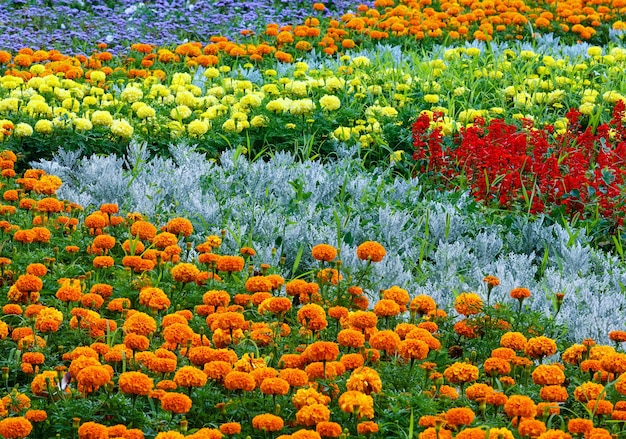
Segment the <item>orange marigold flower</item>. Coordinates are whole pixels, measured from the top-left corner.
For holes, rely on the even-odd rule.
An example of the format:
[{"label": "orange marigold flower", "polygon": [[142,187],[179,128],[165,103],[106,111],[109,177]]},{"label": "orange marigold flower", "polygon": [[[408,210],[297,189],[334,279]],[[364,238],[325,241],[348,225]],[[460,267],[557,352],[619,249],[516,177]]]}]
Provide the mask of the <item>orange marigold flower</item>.
[{"label": "orange marigold flower", "polygon": [[187,283],[194,282],[200,271],[194,264],[188,263],[179,263],[171,269],[172,278],[177,282]]},{"label": "orange marigold flower", "polygon": [[92,422],[86,422],[78,428],[78,435],[79,439],[105,439],[109,438],[107,426],[98,423]]},{"label": "orange marigold flower", "polygon": [[223,290],[211,290],[206,292],[203,296],[202,300],[204,304],[216,307],[220,306],[225,307],[229,305],[230,299],[230,294]]},{"label": "orange marigold flower", "polygon": [[134,312],[128,316],[122,327],[125,333],[135,333],[141,335],[147,336],[152,333],[156,331],[156,321],[152,317],[147,314],[140,312]]},{"label": "orange marigold flower", "polygon": [[207,382],[207,375],[201,370],[193,366],[183,366],[175,373],[173,381],[179,386],[184,387],[200,387],[204,386]]},{"label": "orange marigold flower", "polygon": [[561,430],[554,429],[550,429],[538,436],[538,439],[571,439],[571,435],[570,435],[566,433]]},{"label": "orange marigold flower", "polygon": [[319,261],[330,262],[334,260],[337,256],[337,252],[336,248],[330,245],[326,244],[318,244],[312,248],[312,254],[313,258]]},{"label": "orange marigold flower", "polygon": [[326,405],[322,404],[313,404],[302,407],[296,414],[296,419],[300,425],[307,426],[313,426],[321,422],[328,422],[330,418],[330,409]]},{"label": "orange marigold flower", "polygon": [[521,300],[523,300],[531,296],[530,289],[518,287],[520,288],[515,288],[510,291],[510,297],[514,299]]},{"label": "orange marigold flower", "polygon": [[39,352],[25,352],[22,356],[22,362],[37,365],[43,364],[45,360],[45,355]]},{"label": "orange marigold flower", "polygon": [[473,293],[461,293],[455,300],[454,307],[456,311],[460,314],[465,316],[477,314],[482,311],[483,303],[482,299],[477,294]]},{"label": "orange marigold flower", "polygon": [[240,433],[241,431],[241,424],[237,422],[228,422],[230,423],[225,423],[220,425],[219,430],[222,433],[228,435],[235,435]]},{"label": "orange marigold flower", "polygon": [[140,220],[134,222],[131,226],[130,232],[132,237],[137,237],[142,240],[147,241],[151,241],[155,237],[157,233],[157,229],[154,225],[147,221]]},{"label": "orange marigold flower", "polygon": [[108,268],[113,266],[114,264],[114,259],[110,256],[96,256],[93,260],[93,264],[94,268]]},{"label": "orange marigold flower", "polygon": [[325,361],[335,361],[339,355],[339,351],[337,343],[324,341],[319,341],[314,343],[313,343],[307,347],[303,354],[310,362]]},{"label": "orange marigold flower", "polygon": [[256,255],[256,251],[252,248],[250,247],[242,247],[240,250],[240,254],[247,257],[247,256],[251,257]]},{"label": "orange marigold flower", "polygon": [[382,382],[378,373],[375,369],[363,366],[353,371],[346,383],[347,390],[356,390],[364,393],[368,395],[372,393],[380,393],[382,389]]},{"label": "orange marigold flower", "polygon": [[467,426],[471,424],[475,418],[475,414],[471,408],[463,407],[457,408],[452,408],[448,410],[445,414],[445,420],[447,425],[457,427],[463,425]]},{"label": "orange marigold flower", "polygon": [[47,412],[44,410],[37,410],[31,409],[26,412],[24,416],[28,421],[33,422],[44,422],[47,418]]},{"label": "orange marigold flower", "polygon": [[266,413],[267,414],[256,415],[252,420],[252,425],[255,429],[264,431],[269,432],[273,432],[282,430],[284,426],[284,422],[282,418],[278,416],[272,414]]},{"label": "orange marigold flower", "polygon": [[184,345],[195,338],[196,335],[192,328],[188,326],[188,324],[185,320],[185,323],[174,323],[165,327],[162,332],[163,338],[167,342],[173,345]]},{"label": "orange marigold flower", "polygon": [[142,395],[144,396],[149,394],[154,387],[153,379],[141,372],[130,371],[120,374],[118,383],[120,391],[125,394]]},{"label": "orange marigold flower", "polygon": [[79,390],[86,393],[98,391],[97,390],[101,387],[109,382],[113,376],[113,370],[109,365],[103,366],[94,365],[92,366],[88,366],[80,370],[77,375],[76,378]]},{"label": "orange marigold flower", "polygon": [[609,401],[601,399],[599,400],[589,400],[586,405],[588,410],[595,415],[610,415],[613,410],[613,404]]},{"label": "orange marigold flower", "polygon": [[145,336],[132,333],[128,333],[124,338],[124,345],[130,349],[134,351],[144,351],[148,349],[150,344],[150,340]]},{"label": "orange marigold flower", "polygon": [[489,357],[483,364],[483,368],[486,374],[491,376],[502,375],[508,375],[511,371],[511,367],[510,363],[506,360],[501,358],[497,358]]},{"label": "orange marigold flower", "polygon": [[245,285],[246,289],[249,293],[264,292],[268,292],[272,290],[273,283],[267,277],[263,276],[252,276],[247,279]]},{"label": "orange marigold flower", "polygon": [[552,402],[565,402],[568,397],[567,389],[559,385],[547,385],[542,387],[540,391],[540,398],[545,401]]},{"label": "orange marigold flower", "polygon": [[259,387],[263,394],[272,395],[284,395],[288,393],[290,385],[285,379],[273,377],[264,378]]},{"label": "orange marigold flower", "polygon": [[575,434],[586,434],[594,427],[593,420],[587,419],[577,418],[573,418],[568,421],[567,428],[568,432]]},{"label": "orange marigold flower", "polygon": [[231,371],[233,372],[228,373],[224,379],[224,387],[229,390],[233,390],[252,391],[256,386],[255,380],[249,373],[236,371]]},{"label": "orange marigold flower", "polygon": [[292,387],[302,387],[308,383],[308,376],[304,370],[293,368],[284,368],[279,373],[279,377],[285,380]]},{"label": "orange marigold flower", "polygon": [[421,294],[417,296],[411,300],[410,305],[410,311],[421,315],[425,315],[435,311],[437,307],[435,301],[429,296]]},{"label": "orange marigold flower", "polygon": [[523,395],[511,395],[507,401],[504,405],[504,409],[506,413],[510,418],[519,417],[530,418],[534,418],[537,413],[536,406],[534,402],[530,397]]},{"label": "orange marigold flower", "polygon": [[555,341],[547,337],[543,336],[540,336],[529,339],[524,349],[525,354],[532,358],[539,358],[552,355],[556,353],[557,347]]},{"label": "orange marigold flower", "polygon": [[239,256],[231,256],[225,255],[220,257],[217,261],[216,267],[218,271],[231,272],[239,272],[243,270],[245,264],[245,260]]},{"label": "orange marigold flower", "polygon": [[102,234],[95,237],[92,244],[94,248],[99,248],[104,250],[108,250],[112,249],[115,245],[116,241],[114,237],[106,234]]},{"label": "orange marigold flower", "polygon": [[467,398],[473,401],[484,400],[490,395],[494,393],[494,389],[490,386],[486,384],[480,383],[476,383],[466,387],[465,394]]},{"label": "orange marigold flower", "polygon": [[336,438],[340,436],[343,430],[340,424],[335,422],[323,421],[316,424],[316,432],[321,436],[327,438]]},{"label": "orange marigold flower", "polygon": [[526,419],[519,422],[518,431],[523,438],[527,437],[533,439],[538,438],[541,434],[545,433],[547,429],[545,423],[541,421],[532,419]]},{"label": "orange marigold flower", "polygon": [[62,202],[54,198],[43,198],[37,202],[37,206],[36,209],[40,212],[53,213],[57,213],[62,211],[64,207]]},{"label": "orange marigold flower", "polygon": [[380,243],[373,241],[366,241],[357,247],[357,257],[360,259],[365,261],[378,262],[382,261],[382,260],[386,254],[386,250]]},{"label": "orange marigold flower", "polygon": [[393,355],[396,351],[401,342],[400,336],[392,330],[382,330],[384,331],[379,331],[370,336],[369,341],[370,347],[387,352],[388,355]]},{"label": "orange marigold flower", "polygon": [[338,270],[331,268],[326,268],[321,270],[317,273],[317,277],[321,283],[331,283],[336,286],[342,279],[343,281],[343,277]]},{"label": "orange marigold flower", "polygon": [[39,263],[32,263],[27,266],[26,271],[27,274],[33,275],[38,277],[42,277],[46,275],[48,270],[47,271],[47,267],[43,264]]},{"label": "orange marigold flower", "polygon": [[43,287],[43,282],[38,276],[30,274],[26,274],[18,277],[14,284],[17,289],[22,292],[36,292],[40,291]]},{"label": "orange marigold flower", "polygon": [[308,304],[301,307],[297,314],[297,318],[300,324],[305,328],[314,331],[318,331],[322,330],[326,328],[328,324],[326,318],[324,309],[320,306],[315,304]]},{"label": "orange marigold flower", "polygon": [[175,414],[181,414],[189,412],[191,408],[192,404],[192,400],[186,395],[180,393],[172,392],[167,392],[160,398],[161,406],[163,410],[171,412]]},{"label": "orange marigold flower", "polygon": [[444,376],[450,383],[455,384],[460,384],[475,381],[478,377],[479,372],[477,367],[471,364],[463,362],[457,362],[444,370]]},{"label": "orange marigold flower", "polygon": [[187,219],[178,217],[172,219],[167,223],[166,228],[167,232],[171,233],[175,235],[181,235],[187,237],[191,236],[193,232],[193,226],[191,222]]},{"label": "orange marigold flower", "polygon": [[610,373],[619,374],[623,374],[626,370],[626,354],[614,352],[603,356],[600,361],[601,366],[603,370]]},{"label": "orange marigold flower", "polygon": [[5,438],[10,439],[23,438],[28,436],[31,432],[33,427],[29,420],[23,417],[11,417],[0,420],[0,435]]},{"label": "orange marigold flower", "polygon": [[565,376],[562,368],[557,365],[552,364],[550,365],[540,365],[536,367],[532,373],[532,378],[534,383],[540,385],[544,386],[549,385],[562,385],[565,381]]},{"label": "orange marigold flower", "polygon": [[400,306],[401,312],[405,312],[407,309],[406,305],[410,302],[410,297],[407,290],[401,288],[397,286],[393,286],[388,289],[383,291],[383,299],[393,300]]},{"label": "orange marigold flower", "polygon": [[394,301],[389,299],[380,299],[374,306],[374,313],[379,317],[386,317],[395,316],[400,314],[401,310],[400,306]]},{"label": "orange marigold flower", "polygon": [[601,398],[605,396],[604,390],[604,386],[602,384],[591,382],[586,382],[575,388],[574,396],[577,401],[584,403],[586,403],[591,400],[596,400]]},{"label": "orange marigold flower", "polygon": [[[2,307],[3,314],[8,315],[20,315],[24,312],[23,311],[21,306],[17,304],[7,304]],[[0,339],[5,338],[3,337],[2,336],[2,331],[0,331]]]},{"label": "orange marigold flower", "polygon": [[292,401],[296,409],[299,410],[306,405],[317,404],[317,403],[327,405],[330,401],[330,397],[319,392],[313,387],[309,387],[307,388],[301,388],[297,390],[292,399]]},{"label": "orange marigold flower", "polygon": [[516,351],[522,351],[526,348],[527,340],[523,334],[519,332],[507,332],[501,336],[500,342],[500,346],[512,349]]},{"label": "orange marigold flower", "polygon": [[101,229],[105,227],[109,224],[109,218],[104,213],[97,211],[89,215],[84,219],[84,224],[86,228],[93,229]]},{"label": "orange marigold flower", "polygon": [[151,308],[149,309],[160,311],[169,308],[171,303],[164,291],[159,288],[153,287],[145,287],[140,290],[139,297],[139,303],[144,306]]},{"label": "orange marigold flower", "polygon": [[370,419],[374,417],[373,403],[373,399],[372,397],[361,392],[348,390],[339,397],[338,402],[340,409],[346,413],[358,413],[358,418],[366,417]]},{"label": "orange marigold flower", "polygon": [[166,232],[162,232],[157,235],[151,240],[153,245],[158,249],[165,249],[170,246],[176,246],[178,243],[178,237],[172,233]]},{"label": "orange marigold flower", "polygon": [[214,360],[215,361],[210,361],[205,364],[203,370],[207,377],[215,381],[222,382],[227,375],[233,370],[232,364],[226,361]]},{"label": "orange marigold flower", "polygon": [[620,343],[626,341],[626,331],[616,330],[609,332],[609,339],[617,343]]}]

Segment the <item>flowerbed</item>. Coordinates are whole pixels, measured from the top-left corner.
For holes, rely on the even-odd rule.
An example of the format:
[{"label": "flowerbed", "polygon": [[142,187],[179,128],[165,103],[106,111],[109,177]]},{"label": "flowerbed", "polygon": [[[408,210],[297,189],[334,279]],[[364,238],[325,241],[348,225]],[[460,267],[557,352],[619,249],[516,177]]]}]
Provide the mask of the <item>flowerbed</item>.
[{"label": "flowerbed", "polygon": [[[399,437],[427,439],[612,439],[623,434],[626,411],[625,253],[621,237],[623,209],[624,5],[622,0],[547,2],[448,2],[376,0],[373,4],[270,2],[275,24],[256,20],[260,2],[11,2],[0,14],[0,117],[2,203],[0,207],[0,437],[162,439],[244,437],[287,439],[346,437]],[[70,29],[54,17],[74,15]],[[198,20],[206,7],[216,13]]]},{"label": "flowerbed", "polygon": [[413,158],[420,173],[432,173],[443,187],[457,188],[468,185],[476,199],[505,209],[520,208],[530,213],[547,212],[553,216],[574,217],[595,222],[607,221],[609,230],[614,230],[623,224],[624,206],[623,194],[624,176],[623,162],[624,152],[624,100],[615,105],[612,122],[599,126],[594,132],[591,128],[581,129],[580,119],[582,114],[576,111],[569,112],[566,127],[556,131],[552,124],[537,130],[531,120],[525,120],[523,130],[495,119],[487,125],[478,117],[474,125],[462,131],[452,145],[444,145],[440,117],[431,118],[424,113],[413,125],[414,148]]},{"label": "flowerbed", "polygon": [[4,152],[3,156],[4,197],[3,247],[14,247],[13,258],[2,258],[2,280],[8,292],[2,296],[1,345],[6,355],[2,361],[5,392],[0,432],[5,437],[116,437],[199,438],[260,436],[285,437],[396,436],[400,434],[425,438],[444,436],[563,437],[580,434],[607,436],[620,430],[624,412],[623,379],[626,357],[619,347],[626,333],[614,330],[610,335],[616,346],[600,345],[589,339],[580,344],[568,343],[555,319],[565,298],[557,293],[552,315],[533,312],[526,305],[533,295],[527,288],[513,288],[503,302],[492,299],[501,282],[495,276],[486,276],[480,292],[462,293],[445,305],[424,294],[411,297],[406,289],[389,284],[370,308],[372,269],[392,251],[371,240],[357,246],[355,264],[342,263],[334,246],[316,243],[309,246],[314,262],[299,278],[283,278],[283,263],[265,264],[251,247],[241,247],[236,255],[221,252],[227,231],[197,240],[192,223],[180,216],[155,225],[136,214],[121,217],[115,204],[104,204],[96,211],[84,211],[77,205],[55,199],[61,180],[36,169],[13,176],[13,153]]}]

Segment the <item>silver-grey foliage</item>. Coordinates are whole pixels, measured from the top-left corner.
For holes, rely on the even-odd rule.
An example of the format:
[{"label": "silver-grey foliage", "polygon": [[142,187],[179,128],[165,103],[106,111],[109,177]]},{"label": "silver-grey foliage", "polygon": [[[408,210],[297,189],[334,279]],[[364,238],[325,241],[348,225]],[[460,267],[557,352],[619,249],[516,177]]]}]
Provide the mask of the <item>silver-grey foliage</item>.
[{"label": "silver-grey foliage", "polygon": [[616,257],[591,247],[583,231],[519,217],[507,226],[488,223],[467,194],[426,193],[417,180],[394,178],[390,170],[364,171],[349,149],[338,150],[338,160],[323,164],[315,161],[299,162],[289,153],[279,152],[266,161],[250,161],[235,150],[223,152],[218,163],[209,161],[191,146],[182,143],[170,146],[171,158],[151,157],[143,145],[131,144],[126,157],[80,157],[79,153],[59,151],[52,160],[31,164],[63,179],[64,183],[58,193],[59,197],[94,207],[104,203],[116,203],[125,211],[136,211],[149,215],[160,225],[173,216],[185,216],[193,221],[197,242],[222,230],[228,231],[223,244],[225,252],[235,252],[242,245],[252,245],[263,262],[277,264],[282,254],[287,258],[283,274],[288,278],[299,249],[304,253],[300,268],[314,264],[310,252],[312,245],[326,243],[341,247],[341,259],[348,270],[363,266],[355,254],[356,247],[365,240],[380,241],[389,252],[381,263],[373,265],[371,295],[375,300],[379,290],[395,285],[408,289],[412,295],[429,294],[443,307],[450,309],[455,295],[467,290],[485,294],[484,275],[496,275],[502,284],[493,290],[491,300],[511,300],[507,294],[515,287],[528,287],[533,295],[526,302],[531,308],[549,315],[555,315],[554,294],[565,292],[565,301],[555,321],[568,325],[571,340],[579,341],[586,337],[604,340],[611,329],[626,329],[625,265]]}]

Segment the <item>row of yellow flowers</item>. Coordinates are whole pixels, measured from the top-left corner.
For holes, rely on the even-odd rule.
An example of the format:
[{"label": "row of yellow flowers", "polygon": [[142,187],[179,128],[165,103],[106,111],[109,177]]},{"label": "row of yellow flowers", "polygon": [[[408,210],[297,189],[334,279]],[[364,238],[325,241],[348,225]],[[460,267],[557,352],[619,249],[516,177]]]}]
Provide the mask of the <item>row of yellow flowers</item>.
[{"label": "row of yellow flowers", "polygon": [[[187,218],[171,218],[164,225],[154,224],[136,213],[125,215],[112,203],[91,212],[54,197],[61,180],[35,169],[16,176],[13,152],[0,153],[4,204],[0,208],[2,249],[15,248],[10,258],[0,257],[1,302],[0,342],[4,395],[0,402],[0,436],[6,438],[76,436],[81,439],[154,437],[158,439],[243,437],[253,435],[297,439],[387,435],[409,424],[387,426],[392,409],[403,409],[406,422],[412,405],[428,399],[432,404],[414,413],[420,439],[609,438],[620,431],[626,419],[626,356],[618,345],[626,340],[626,332],[617,330],[608,335],[616,347],[585,340],[575,345],[546,335],[551,319],[524,320],[524,302],[532,296],[526,287],[509,291],[512,304],[490,304],[490,292],[500,284],[496,277],[485,276],[486,293],[462,293],[448,303],[437,303],[428,295],[414,295],[395,285],[380,292],[380,299],[370,304],[366,287],[371,267],[384,259],[388,251],[377,242],[365,241],[355,250],[361,266],[344,267],[338,249],[328,244],[311,245],[311,255],[317,263],[306,276],[288,280],[279,274],[281,267],[260,262],[253,247],[243,247],[236,256],[221,251],[226,232],[195,242],[194,227]],[[137,417],[125,424],[117,413],[130,408],[131,402]],[[556,314],[566,297],[556,294]]]},{"label": "row of yellow flowers", "polygon": [[70,79],[63,70],[56,70],[55,63],[72,61],[50,61],[53,52],[28,68],[28,79],[10,74],[0,78],[0,139],[13,137],[46,136],[65,132],[94,133],[120,138],[160,136],[166,139],[183,135],[197,139],[275,128],[300,135],[314,124],[341,141],[355,140],[365,147],[384,144],[380,127],[386,123],[403,123],[396,117],[403,112],[413,118],[422,111],[439,112],[445,116],[439,121],[447,135],[473,122],[474,118],[515,117],[537,118],[537,123],[554,123],[558,133],[565,129],[565,113],[573,106],[596,121],[610,116],[609,110],[616,101],[624,98],[620,91],[620,76],[626,61],[626,50],[617,47],[607,50],[592,46],[588,52],[576,59],[538,54],[528,50],[517,53],[509,49],[498,55],[473,48],[449,49],[430,60],[424,60],[412,66],[408,63],[394,65],[388,60],[373,60],[364,56],[344,56],[338,69],[311,69],[306,62],[297,62],[292,69],[281,75],[273,68],[258,70],[263,83],[234,75],[229,65],[197,69],[179,63],[167,74],[159,68],[146,78],[118,78],[112,69],[88,70],[84,78]]}]

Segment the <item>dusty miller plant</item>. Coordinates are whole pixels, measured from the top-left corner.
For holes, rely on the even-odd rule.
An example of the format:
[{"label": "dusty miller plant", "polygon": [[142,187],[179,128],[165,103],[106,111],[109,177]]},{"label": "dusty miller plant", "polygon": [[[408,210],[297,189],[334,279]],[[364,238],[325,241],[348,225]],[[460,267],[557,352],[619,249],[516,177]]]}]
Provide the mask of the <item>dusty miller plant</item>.
[{"label": "dusty miller plant", "polygon": [[[125,157],[80,157],[79,153],[61,151],[50,161],[40,161],[31,165],[63,178],[64,183],[58,197],[95,207],[103,203],[116,203],[124,210],[144,213],[160,225],[176,215],[193,220],[197,242],[206,236],[226,229],[224,252],[235,252],[243,245],[254,246],[263,262],[277,264],[280,256],[285,255],[284,275],[290,278],[296,254],[301,251],[304,259],[302,266],[311,266],[310,248],[319,242],[338,246],[345,266],[354,267],[361,263],[355,256],[356,246],[366,240],[380,241],[388,251],[386,258],[375,266],[373,276],[377,288],[383,289],[397,284],[413,294],[428,294],[449,311],[455,295],[465,291],[484,293],[483,277],[490,274],[500,278],[502,284],[492,292],[492,300],[509,301],[508,292],[515,287],[528,287],[532,293],[528,306],[549,316],[555,315],[554,294],[565,293],[565,300],[555,322],[568,325],[570,339],[579,341],[587,337],[605,341],[610,330],[623,328],[626,321],[626,268],[617,257],[590,247],[583,232],[521,217],[508,226],[487,219],[468,194],[425,193],[417,179],[409,180],[393,176],[390,169],[364,170],[349,150],[340,150],[336,161],[325,163],[315,161],[299,162],[289,153],[279,152],[267,160],[250,161],[237,150],[223,152],[219,163],[209,161],[191,146],[183,143],[170,146],[172,158],[150,157],[143,145],[132,143]],[[376,299],[378,289],[371,291]]]}]

